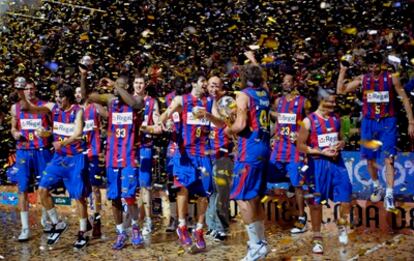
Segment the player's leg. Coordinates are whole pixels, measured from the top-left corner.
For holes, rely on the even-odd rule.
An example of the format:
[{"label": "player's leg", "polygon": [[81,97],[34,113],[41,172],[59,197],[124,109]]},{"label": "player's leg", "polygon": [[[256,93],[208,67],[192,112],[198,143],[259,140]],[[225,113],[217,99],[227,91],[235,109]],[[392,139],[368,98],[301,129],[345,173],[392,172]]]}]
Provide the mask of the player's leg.
[{"label": "player's leg", "polygon": [[52,198],[50,194],[50,189],[54,187],[62,180],[64,181],[66,189],[68,187],[67,180],[65,183],[65,177],[69,177],[68,173],[70,169],[67,165],[62,162],[66,162],[67,158],[59,155],[55,154],[49,165],[46,168],[42,177],[39,184],[39,194],[42,206],[45,208],[52,223],[52,229],[49,235],[47,244],[51,245],[55,244],[59,239],[62,234],[67,228],[67,224],[63,221],[59,220],[58,213],[54,205]]},{"label": "player's leg", "polygon": [[[372,181],[373,185],[373,191],[370,197],[372,202],[377,202],[381,200],[383,195],[383,190],[380,185],[378,177],[378,170],[376,166],[376,159],[378,156],[378,152],[366,147],[361,145],[360,149],[362,158],[367,160],[367,169]],[[375,139],[376,137],[375,135],[377,127],[377,122],[374,120],[364,118],[361,123],[361,140],[366,141]]]},{"label": "player's leg", "polygon": [[16,163],[14,167],[15,174],[18,186],[18,199],[19,201],[18,206],[20,211],[21,225],[21,232],[18,237],[18,241],[23,242],[29,240],[31,234],[29,224],[29,212],[28,194],[30,183],[30,160],[28,151],[24,150],[16,150]]},{"label": "player's leg", "polygon": [[102,209],[102,197],[100,188],[103,182],[102,175],[102,170],[99,166],[100,162],[98,156],[93,156],[89,159],[88,166],[89,180],[91,184],[92,188],[93,202],[94,211],[93,220],[93,225],[92,236],[95,238],[100,238],[102,234],[101,231],[101,217],[100,213]]},{"label": "player's leg", "polygon": [[138,212],[139,214],[138,206],[136,202],[136,193],[138,186],[138,169],[131,167],[127,167],[122,169],[122,192],[121,197],[124,198],[127,204],[128,212],[131,218],[132,227],[131,232],[131,242],[134,246],[138,246],[142,244],[143,240],[139,226]]},{"label": "player's leg", "polygon": [[391,211],[395,209],[394,202],[393,192],[395,171],[394,164],[394,159],[397,152],[396,148],[397,138],[397,133],[396,118],[392,117],[381,120],[381,125],[380,140],[383,144],[382,148],[385,156],[386,183],[386,191],[384,199],[384,205],[387,211]]}]

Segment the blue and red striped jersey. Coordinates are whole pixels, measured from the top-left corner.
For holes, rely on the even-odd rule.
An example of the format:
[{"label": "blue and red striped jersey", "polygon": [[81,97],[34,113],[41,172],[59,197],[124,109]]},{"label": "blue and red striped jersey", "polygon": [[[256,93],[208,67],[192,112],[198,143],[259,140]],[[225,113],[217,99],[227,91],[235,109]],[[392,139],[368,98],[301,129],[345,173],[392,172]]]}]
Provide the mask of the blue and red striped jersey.
[{"label": "blue and red striped jersey", "polygon": [[[76,116],[79,111],[83,110],[81,106],[74,104],[67,111],[61,110],[56,104],[52,110],[53,122],[53,137],[54,141],[61,141],[72,136],[75,130],[75,124]],[[86,148],[86,144],[84,139],[79,139],[65,146],[62,146],[61,149],[55,151],[60,155],[65,156],[70,156],[78,154],[83,152]]]},{"label": "blue and red striped jersey", "polygon": [[[144,100],[145,105],[143,113],[140,115],[140,119],[141,123],[139,125],[145,126],[149,126],[154,124],[153,115],[154,110],[154,106],[156,101],[155,99],[149,96],[146,96]],[[141,132],[139,136],[139,146],[142,147],[152,147],[153,145],[153,136],[150,134]]]},{"label": "blue and red striped jersey", "polygon": [[137,122],[138,118],[137,111],[130,106],[122,102],[117,98],[112,100],[108,109],[108,126],[106,150],[106,166],[114,168],[133,167],[138,167],[137,158],[137,153],[138,131]]},{"label": "blue and red striped jersey", "polygon": [[251,87],[242,90],[249,98],[248,118],[247,119],[246,129],[238,134],[237,151],[237,160],[240,162],[250,162],[252,163],[261,162],[268,159],[270,147],[270,134],[269,123],[270,97],[268,92],[263,88],[249,88]]},{"label": "blue and red striped jersey", "polygon": [[90,159],[94,156],[98,156],[101,152],[101,145],[100,126],[101,128],[100,121],[100,116],[94,103],[91,103],[86,106],[84,114],[84,127],[83,131],[86,138],[87,146],[87,154]]},{"label": "blue and red striped jersey", "polygon": [[182,110],[180,118],[181,118],[182,122],[181,138],[179,143],[180,147],[180,152],[182,153],[186,152],[188,154],[192,156],[206,156],[210,151],[209,137],[210,129],[210,122],[205,119],[199,119],[195,118],[192,112],[194,107],[200,107],[204,108],[207,112],[211,112],[213,101],[210,97],[206,97],[198,98],[191,94],[187,94],[182,96]]},{"label": "blue and red striped jersey", "polygon": [[[174,112],[170,117],[174,124],[173,124],[169,142],[167,150],[167,156],[171,156],[170,157],[174,155],[178,148],[178,140],[181,128],[181,124],[180,115],[178,112]],[[166,105],[168,108],[171,104],[176,95],[175,91],[172,92],[166,95],[165,100]]]},{"label": "blue and red striped jersey", "polygon": [[286,100],[288,99],[284,96],[278,100],[278,102],[276,110],[277,114],[277,123],[275,127],[275,140],[273,144],[272,152],[271,156],[271,160],[275,161],[288,162],[299,162],[300,154],[296,147],[296,143],[297,133],[299,130],[300,124],[306,115],[305,114],[305,107],[306,99],[302,96],[297,96],[291,100]]},{"label": "blue and red striped jersey", "polygon": [[340,126],[340,119],[336,114],[331,114],[328,118],[324,118],[314,112],[307,116],[311,123],[310,130],[310,134],[308,138],[308,145],[313,148],[319,148],[321,151],[325,148],[335,146],[339,140]]},{"label": "blue and red striped jersey", "polygon": [[210,140],[210,144],[212,149],[213,155],[216,159],[223,157],[228,157],[231,152],[232,152],[233,146],[232,140],[224,133],[224,128],[218,128],[212,123],[211,122]]},{"label": "blue and red striped jersey", "polygon": [[395,116],[395,107],[394,105],[395,91],[393,87],[391,74],[388,72],[384,72],[379,75],[378,79],[374,79],[374,77],[370,74],[364,75],[362,84],[363,100],[363,117],[371,119],[378,119]]},{"label": "blue and red striped jersey", "polygon": [[[22,112],[20,103],[15,103],[16,113],[16,117],[17,129],[22,133],[22,138],[16,142],[16,149],[36,149],[40,148],[49,147],[51,143],[51,137],[43,138],[38,137],[35,133],[35,130],[42,127],[46,130],[51,130],[52,124],[50,114],[41,113],[31,113],[23,111]],[[39,100],[34,104],[38,106],[43,106],[47,102]]]}]

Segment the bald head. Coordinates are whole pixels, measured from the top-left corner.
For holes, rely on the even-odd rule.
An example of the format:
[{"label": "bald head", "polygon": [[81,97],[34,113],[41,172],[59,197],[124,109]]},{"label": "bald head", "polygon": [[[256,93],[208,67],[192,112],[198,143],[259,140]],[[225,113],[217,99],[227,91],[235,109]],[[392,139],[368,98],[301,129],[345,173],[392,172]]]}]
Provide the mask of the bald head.
[{"label": "bald head", "polygon": [[223,94],[223,83],[221,79],[217,76],[212,76],[208,81],[208,91],[210,96],[214,98],[218,98],[222,96]]}]

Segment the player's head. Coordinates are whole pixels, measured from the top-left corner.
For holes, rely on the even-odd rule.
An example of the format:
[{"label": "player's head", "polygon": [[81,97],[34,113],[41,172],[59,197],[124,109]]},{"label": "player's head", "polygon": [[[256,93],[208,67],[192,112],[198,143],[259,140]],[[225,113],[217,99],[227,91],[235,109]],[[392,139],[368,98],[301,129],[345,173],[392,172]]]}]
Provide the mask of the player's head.
[{"label": "player's head", "polygon": [[83,100],[81,89],[82,88],[78,87],[75,90],[75,95],[76,101],[79,105],[80,104],[84,101]]},{"label": "player's head", "polygon": [[133,86],[134,92],[134,94],[139,95],[143,95],[145,94],[146,84],[146,79],[144,75],[138,74],[134,76]]},{"label": "player's head", "polygon": [[336,93],[334,89],[323,88],[321,87],[318,89],[317,98],[319,102],[319,108],[320,108],[330,113],[334,111],[336,106]]},{"label": "player's head", "polygon": [[187,85],[185,79],[182,77],[178,76],[173,79],[171,83],[171,89],[174,91],[176,91],[176,95],[182,95],[188,92],[188,88],[186,87]]},{"label": "player's head", "polygon": [[60,107],[58,108],[66,109],[70,107],[71,105],[76,103],[75,92],[73,87],[67,84],[61,84],[55,94],[55,98],[56,104]]},{"label": "player's head", "polygon": [[262,69],[260,67],[256,65],[248,64],[249,65],[244,65],[241,70],[241,76],[240,74],[242,88],[245,88],[252,87],[256,88],[261,86],[263,81],[262,73]]},{"label": "player's head", "polygon": [[290,92],[294,89],[295,85],[295,80],[294,75],[290,73],[286,73],[283,77],[282,86],[283,92],[289,93]]},{"label": "player's head", "polygon": [[379,74],[381,71],[381,66],[383,62],[383,56],[378,52],[371,52],[369,53],[368,53],[365,59],[366,63],[368,66],[369,73],[370,72],[374,74]]},{"label": "player's head", "polygon": [[209,78],[207,88],[209,95],[213,98],[221,98],[219,97],[223,95],[223,83],[221,79],[217,76],[213,76]]},{"label": "player's head", "polygon": [[200,94],[201,95],[205,93],[206,91],[207,86],[207,82],[206,78],[202,72],[194,72],[191,76],[189,80],[192,86],[192,89],[196,91],[196,93]]},{"label": "player's head", "polygon": [[[117,78],[115,82],[115,86],[118,87],[123,88],[121,89],[128,90],[129,88],[129,86],[128,77],[124,76],[121,76]],[[117,90],[116,92],[116,88],[114,91],[115,95],[118,95]]]},{"label": "player's head", "polygon": [[27,100],[31,101],[36,99],[36,87],[34,82],[30,80],[28,80],[26,84],[26,87],[24,91],[25,95]]}]

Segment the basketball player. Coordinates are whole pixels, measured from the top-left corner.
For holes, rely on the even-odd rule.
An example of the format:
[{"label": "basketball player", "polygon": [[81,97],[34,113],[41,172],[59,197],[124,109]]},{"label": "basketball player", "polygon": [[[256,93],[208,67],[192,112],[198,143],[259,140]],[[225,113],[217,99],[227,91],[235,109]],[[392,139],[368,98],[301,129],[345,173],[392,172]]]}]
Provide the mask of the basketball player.
[{"label": "basketball player", "polygon": [[304,97],[298,94],[295,88],[294,76],[291,74],[286,74],[283,78],[282,86],[284,95],[275,101],[275,111],[270,114],[276,119],[275,130],[275,139],[269,163],[268,178],[268,189],[278,188],[279,189],[288,189],[289,184],[295,188],[295,195],[299,213],[298,219],[291,231],[292,234],[302,233],[307,230],[306,225],[307,221],[304,210],[304,204],[302,186],[304,180],[301,169],[301,158],[303,159],[296,147],[296,142],[299,126],[310,108],[310,102]]},{"label": "basketball player", "polygon": [[237,112],[235,123],[223,130],[227,136],[238,135],[237,146],[237,155],[235,162],[233,184],[231,190],[230,198],[236,200],[239,207],[242,218],[246,228],[249,240],[247,254],[243,260],[256,260],[264,257],[269,253],[269,248],[265,239],[264,226],[264,210],[260,201],[266,186],[266,179],[265,172],[267,168],[266,164],[270,150],[269,146],[270,142],[269,120],[270,98],[268,91],[262,87],[263,80],[261,67],[254,65],[244,65],[241,70],[241,77],[242,91],[236,96]]},{"label": "basketball player", "polygon": [[88,98],[93,102],[108,106],[108,126],[106,150],[106,171],[108,184],[107,193],[107,198],[112,201],[112,210],[114,217],[118,236],[116,242],[111,246],[116,250],[121,250],[126,244],[128,237],[123,225],[122,216],[123,209],[121,199],[125,200],[130,215],[132,220],[131,243],[135,246],[139,246],[144,242],[138,225],[138,208],[136,203],[135,196],[138,185],[138,162],[137,158],[138,150],[137,144],[138,140],[138,111],[144,107],[143,97],[138,96],[134,96],[127,91],[129,86],[127,77],[120,76],[114,83],[106,79],[114,88],[114,94],[105,94],[91,93]]},{"label": "basketball player", "polygon": [[[36,134],[36,130],[40,128],[51,131],[52,123],[50,118],[50,114],[45,114],[38,113],[34,114],[21,109],[20,101],[11,106],[11,133],[16,141],[16,164],[14,169],[11,173],[14,177],[10,177],[18,182],[19,204],[22,229],[17,241],[23,242],[29,240],[30,235],[28,193],[38,183],[47,164],[53,156],[50,150],[51,144],[50,137],[40,137]],[[32,82],[28,82],[22,77],[17,77],[14,84],[16,88],[24,88],[24,93],[28,101],[39,107],[47,103],[38,99],[36,95],[36,85]],[[41,223],[44,227],[46,232],[50,232],[51,227],[48,227],[46,210],[42,207],[42,214]]]},{"label": "basketball player", "polygon": [[343,94],[355,91],[360,87],[363,95],[363,116],[361,128],[361,140],[364,142],[372,140],[379,140],[382,144],[381,149],[374,151],[361,145],[361,154],[364,159],[367,159],[368,171],[371,177],[374,189],[371,195],[371,201],[376,202],[381,200],[383,192],[378,179],[378,170],[376,167],[376,162],[382,150],[385,156],[386,180],[386,191],[384,199],[384,206],[388,212],[395,209],[393,193],[394,181],[394,161],[397,151],[396,147],[397,137],[397,121],[395,108],[395,104],[397,97],[401,97],[406,113],[408,121],[408,133],[411,138],[414,138],[414,119],[412,109],[412,105],[400,83],[398,76],[382,69],[383,59],[382,55],[377,52],[367,54],[366,61],[369,71],[368,73],[357,77],[346,84],[344,80],[347,68],[341,64],[337,85],[337,90],[338,94]]},{"label": "basketball player", "polygon": [[340,118],[334,114],[336,96],[333,90],[319,88],[318,97],[319,105],[316,111],[310,114],[304,119],[302,127],[300,129],[297,144],[300,151],[308,155],[308,162],[309,168],[306,174],[306,182],[309,187],[310,192],[314,197],[309,202],[311,213],[311,219],[313,234],[313,246],[312,251],[316,254],[323,254],[323,249],[322,236],[320,231],[322,222],[322,205],[324,201],[331,200],[341,203],[340,214],[340,218],[338,221],[339,240],[341,244],[348,244],[348,238],[346,226],[351,198],[352,189],[347,170],[340,154],[345,144],[341,137],[340,130]]}]

